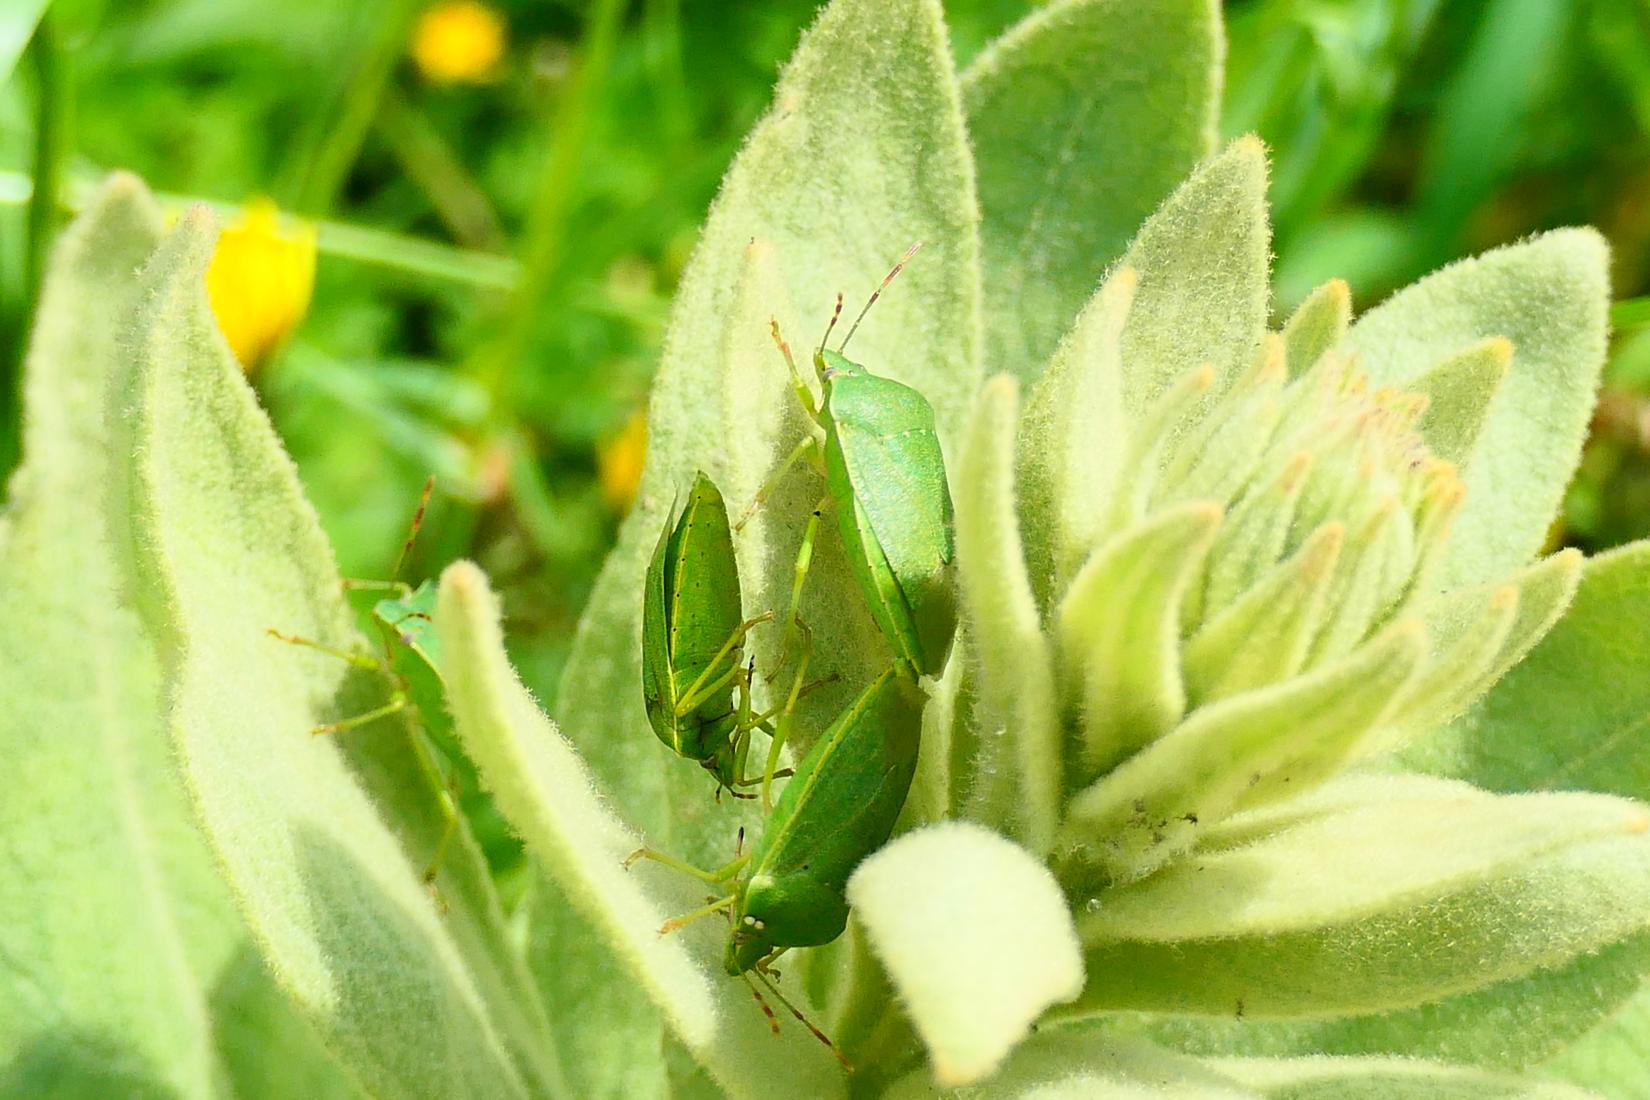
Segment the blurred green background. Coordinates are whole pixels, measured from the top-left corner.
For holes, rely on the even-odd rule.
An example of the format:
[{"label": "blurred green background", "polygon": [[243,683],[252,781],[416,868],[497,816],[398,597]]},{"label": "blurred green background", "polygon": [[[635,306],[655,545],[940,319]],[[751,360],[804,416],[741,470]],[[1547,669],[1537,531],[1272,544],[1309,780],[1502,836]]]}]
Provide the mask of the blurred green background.
[{"label": "blurred green background", "polygon": [[[320,258],[309,316],[253,378],[297,462],[349,576],[382,577],[391,569],[427,474],[440,486],[405,575],[415,581],[460,554],[479,559],[504,594],[516,656],[530,685],[553,706],[556,673],[621,512],[640,444],[634,419],[644,404],[673,289],[722,171],[766,103],[777,68],[814,12],[814,0],[496,0],[458,12],[405,0],[0,0],[0,464],[16,460],[16,380],[40,256],[67,211],[31,197],[38,176],[73,205],[107,168],[129,167],[166,195],[235,206],[258,194],[319,223]],[[1617,335],[1593,438],[1554,539],[1596,550],[1650,533],[1650,298],[1650,159],[1650,0],[1232,0],[1224,133],[1259,132],[1273,148],[1278,308],[1283,311],[1331,275],[1350,279],[1361,308],[1448,260],[1560,224],[1594,223],[1614,242]],[[1036,5],[1026,0],[946,0],[959,64]],[[477,25],[499,35],[497,60],[457,74],[475,59]]]}]

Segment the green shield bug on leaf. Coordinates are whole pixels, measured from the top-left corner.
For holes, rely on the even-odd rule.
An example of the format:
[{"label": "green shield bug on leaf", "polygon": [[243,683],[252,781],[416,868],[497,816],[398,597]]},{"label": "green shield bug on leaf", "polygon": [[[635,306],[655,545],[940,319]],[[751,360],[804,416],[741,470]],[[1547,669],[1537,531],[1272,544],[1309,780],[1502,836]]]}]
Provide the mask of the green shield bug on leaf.
[{"label": "green shield bug on leaf", "polygon": [[[879,628],[898,657],[916,673],[933,677],[943,669],[955,630],[953,509],[932,407],[918,391],[895,380],[875,374],[845,357],[845,348],[874,303],[920,246],[913,245],[870,297],[835,351],[826,346],[842,311],[841,298],[812,360],[822,393],[817,401],[801,374],[775,320],[771,331],[790,372],[793,388],[816,429],[790,453],[752,501],[753,511],[796,462],[809,457],[823,474],[850,569]],[[797,560],[810,556],[817,517],[809,525]]]},{"label": "green shield bug on leaf", "polygon": [[715,777],[719,788],[745,798],[736,788],[749,784],[742,771],[750,729],[766,726],[768,715],[752,716],[749,706],[748,672],[744,665],[743,641],[750,628],[772,617],[770,613],[743,620],[741,591],[728,517],[722,494],[703,472],[698,472],[681,508],[665,524],[647,570],[643,601],[643,646],[642,685],[648,720],[658,738],[674,752],[701,765]]},{"label": "green shield bug on leaf", "polygon": [[[281,642],[323,651],[357,668],[386,677],[391,687],[385,703],[309,730],[314,735],[345,734],[402,713],[412,717],[410,744],[440,795],[443,826],[421,877],[440,902],[436,882],[458,828],[460,802],[479,795],[479,780],[453,738],[444,708],[440,650],[432,618],[438,587],[429,579],[414,587],[398,578],[424,522],[434,488],[434,476],[426,480],[406,538],[399,552],[389,580],[344,580],[345,591],[394,593],[374,602],[371,619],[380,637],[380,652],[345,651],[271,628],[266,633]],[[489,858],[509,858],[515,854],[501,850],[509,845],[484,844]]]},{"label": "green shield bug on leaf", "polygon": [[779,993],[770,980],[770,964],[789,948],[821,945],[835,940],[845,928],[849,909],[845,894],[846,881],[858,864],[887,841],[899,816],[914,776],[920,740],[922,699],[914,684],[897,662],[882,673],[831,723],[796,767],[752,849],[715,871],[702,871],[649,848],[640,849],[625,864],[648,857],[721,886],[731,884],[729,892],[701,908],[665,923],[662,934],[713,913],[727,913],[731,923],[723,964],[730,975],[758,979],[827,1045],[831,1042]]}]

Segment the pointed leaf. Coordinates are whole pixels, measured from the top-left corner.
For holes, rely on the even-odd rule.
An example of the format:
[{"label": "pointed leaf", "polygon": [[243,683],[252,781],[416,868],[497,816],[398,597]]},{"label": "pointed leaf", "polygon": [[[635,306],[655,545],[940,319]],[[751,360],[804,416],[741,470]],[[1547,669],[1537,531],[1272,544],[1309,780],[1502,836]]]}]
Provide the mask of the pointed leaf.
[{"label": "pointed leaf", "polygon": [[1400,623],[1343,660],[1287,682],[1210,705],[1070,800],[1061,839],[1074,859],[1099,865],[1108,876],[1124,881],[1144,875],[1194,844],[1202,828],[1221,820],[1245,800],[1281,789],[1297,793],[1336,771],[1370,729],[1377,727],[1402,693],[1425,652],[1425,638],[1415,623]]},{"label": "pointed leaf", "polygon": [[[1252,829],[1241,817],[1213,830],[1206,850],[1139,883],[1107,891],[1079,924],[1091,976],[1081,1007],[1271,1016],[1351,1014],[1406,1007],[1559,964],[1650,925],[1650,816],[1643,805],[1609,796],[1574,794],[1494,796],[1461,784],[1404,777],[1360,788],[1367,801],[1340,805],[1251,842],[1240,839]],[[1355,877],[1333,871],[1348,865],[1360,869]]]},{"label": "pointed leaf", "polygon": [[1289,376],[1294,379],[1304,374],[1326,353],[1341,343],[1350,327],[1352,310],[1350,288],[1343,279],[1332,279],[1315,290],[1292,314],[1283,330],[1286,351],[1285,360]]},{"label": "pointed leaf", "polygon": [[[828,1054],[801,1029],[788,1029],[782,1042],[776,1042],[738,984],[711,973],[710,959],[690,953],[683,938],[664,938],[657,931],[668,915],[643,888],[644,871],[626,872],[622,861],[640,842],[607,812],[580,758],[519,682],[505,657],[498,605],[481,571],[462,561],[443,572],[436,614],[437,630],[448,659],[447,678],[457,729],[501,808],[523,833],[531,851],[662,1011],[681,1040],[732,1095],[769,1096],[796,1088],[809,1095],[832,1095],[841,1092],[840,1077]],[[695,907],[694,892],[685,888],[677,896],[684,909]]]},{"label": "pointed leaf", "polygon": [[1073,582],[1058,610],[1057,623],[1062,665],[1081,690],[1085,760],[1088,775],[1108,767],[1172,727],[1186,710],[1179,663],[1179,600],[1201,563],[1222,517],[1218,506],[1195,502],[1164,510],[1159,516],[1124,531],[1097,549]]},{"label": "pointed leaf", "polygon": [[1121,335],[1139,278],[1130,268],[1116,270],[1080,314],[1032,390],[1021,420],[1017,460],[1018,510],[1024,533],[1027,568],[1040,608],[1047,608],[1056,592],[1062,591],[1098,542],[1128,444],[1128,429],[1122,406]]},{"label": "pointed leaf", "polygon": [[867,859],[848,882],[848,898],[930,1052],[936,1078],[944,1085],[969,1084],[991,1073],[1049,1005],[1071,1000],[1083,987],[1082,964],[1069,912],[1059,886],[1050,872],[1027,852],[985,828],[956,821],[905,834]]},{"label": "pointed leaf", "polygon": [[1212,1068],[1212,1064],[1134,1039],[1114,1037],[1082,1027],[1066,1027],[1041,1031],[1015,1050],[1001,1070],[983,1083],[956,1091],[937,1086],[927,1070],[915,1072],[897,1082],[885,1095],[886,1100],[1084,1100],[1098,1096],[1111,1100],[1258,1100],[1262,1094],[1249,1090]]},{"label": "pointed leaf", "polygon": [[1562,230],[1452,265],[1403,291],[1357,321],[1347,341],[1375,385],[1404,386],[1418,381],[1442,361],[1489,337],[1506,337],[1516,350],[1511,370],[1492,406],[1478,446],[1461,473],[1469,488],[1463,512],[1457,520],[1443,579],[1448,586],[1490,580],[1528,561],[1538,551],[1579,455],[1592,407],[1605,345],[1608,300],[1608,252],[1602,239],[1591,230]]},{"label": "pointed leaf", "polygon": [[1424,1063],[1392,1058],[1338,1058],[1316,1057],[1293,1059],[1226,1059],[1213,1061],[1211,1065],[1257,1091],[1261,1096],[1292,1100],[1599,1100],[1594,1093],[1534,1077],[1524,1078],[1466,1067]]},{"label": "pointed leaf", "polygon": [[0,807],[0,1004],[0,1063],[10,1095],[45,1094],[52,1083],[97,1078],[104,1089],[139,1089],[177,1097],[209,1097],[219,1067],[211,1044],[207,983],[245,935],[191,822],[183,790],[170,769],[157,661],[129,607],[122,604],[101,495],[121,457],[103,444],[121,359],[116,344],[120,321],[140,292],[132,276],[160,239],[160,213],[135,178],[116,176],[60,240],[49,269],[26,366],[24,462],[10,484],[10,508],[0,515],[0,610],[8,623],[29,625],[0,634],[0,733],[13,777]]},{"label": "pointed leaf", "polygon": [[1047,852],[1057,821],[1062,788],[1061,755],[1063,734],[1056,702],[1051,648],[1042,631],[1021,548],[1014,504],[1014,471],[1017,388],[1013,378],[1000,375],[983,390],[958,468],[956,514],[958,575],[979,674],[977,714],[983,740],[995,737],[1000,748],[981,747],[991,760],[980,768],[985,781],[976,785],[973,817],[1007,823],[1016,838],[1037,853]]},{"label": "pointed leaf", "polygon": [[976,59],[964,75],[963,94],[979,174],[983,260],[992,280],[985,299],[988,362],[1023,379],[1036,377],[1104,269],[1118,257],[1141,223],[1213,147],[1223,51],[1218,10],[1210,0],[1063,0],[1039,10],[1009,31]]},{"label": "pointed leaf", "polygon": [[1207,623],[1184,646],[1183,659],[1187,688],[1194,705],[1275,683],[1300,671],[1327,610],[1324,601],[1344,539],[1344,526],[1334,522],[1322,525],[1289,560],[1258,581],[1244,595]]},{"label": "pointed leaf", "polygon": [[[145,296],[128,348],[134,371],[114,445],[136,456],[113,489],[118,525],[127,532],[133,587],[146,627],[159,642],[171,698],[173,735],[202,824],[270,967],[338,1057],[381,1095],[416,1097],[483,1091],[504,1096],[530,1095],[522,1074],[555,1073],[524,1045],[519,1068],[477,985],[491,980],[485,955],[463,952],[423,888],[403,846],[363,790],[336,739],[309,735],[316,726],[384,705],[388,684],[326,653],[283,643],[267,635],[273,625],[344,651],[359,648],[328,546],[291,466],[212,321],[201,278],[214,238],[209,214],[198,209],[186,215],[141,276]],[[429,807],[428,833],[439,832],[438,786],[424,777],[405,727],[388,724],[355,736],[387,748],[389,756],[362,758],[362,780]],[[247,684],[260,685],[255,704],[244,693]]]},{"label": "pointed leaf", "polygon": [[1409,388],[1429,399],[1428,406],[1416,426],[1434,455],[1459,465],[1465,464],[1471,457],[1492,409],[1492,404],[1512,364],[1515,352],[1511,342],[1502,337],[1491,337],[1446,360],[1415,381]]},{"label": "pointed leaf", "polygon": [[[703,809],[703,779],[663,759],[645,732],[639,669],[640,590],[645,564],[677,482],[699,467],[737,482],[757,463],[761,476],[796,440],[774,422],[769,448],[745,449],[733,471],[722,447],[731,433],[721,395],[729,341],[765,342],[767,318],[777,315],[787,333],[818,332],[837,292],[864,296],[909,242],[923,240],[925,248],[873,310],[852,346],[858,362],[918,388],[935,407],[942,441],[950,446],[980,380],[977,212],[971,166],[947,37],[938,0],[837,0],[804,36],[775,91],[774,107],[753,133],[726,177],[677,294],[651,407],[648,462],[638,500],[592,594],[558,696],[563,726],[626,816],[651,838],[688,857],[725,858],[726,833]],[[735,309],[753,237],[771,250],[786,298],[763,311]],[[837,640],[824,624],[812,623],[820,662],[862,660],[858,633]],[[769,518],[774,556],[800,537],[808,512],[777,507]],[[827,560],[817,562],[809,597],[847,582],[844,568]],[[769,368],[784,385],[784,367],[777,351],[767,350]]]},{"label": "pointed leaf", "polygon": [[1145,223],[1121,262],[1137,271],[1141,282],[1123,336],[1124,396],[1130,415],[1139,416],[1178,377],[1204,363],[1214,365],[1221,387],[1252,361],[1266,327],[1270,238],[1265,205],[1266,157],[1260,141],[1247,136],[1200,166]]}]

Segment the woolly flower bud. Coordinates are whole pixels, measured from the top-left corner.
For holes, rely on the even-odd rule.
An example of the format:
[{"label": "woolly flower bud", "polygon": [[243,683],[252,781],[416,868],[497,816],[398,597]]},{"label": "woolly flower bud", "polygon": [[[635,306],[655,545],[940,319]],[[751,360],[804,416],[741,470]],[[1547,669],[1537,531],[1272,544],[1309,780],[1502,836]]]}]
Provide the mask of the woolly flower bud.
[{"label": "woolly flower bud", "polygon": [[[1561,555],[1504,584],[1441,592],[1440,570],[1466,490],[1454,463],[1469,452],[1513,354],[1507,340],[1488,339],[1447,360],[1406,390],[1372,387],[1355,357],[1337,347],[1349,311],[1345,286],[1333,283],[1317,295],[1313,309],[1337,320],[1316,340],[1292,332],[1266,335],[1249,367],[1222,375],[1211,365],[1192,366],[1123,416],[1115,355],[1135,289],[1134,273],[1124,269],[1098,298],[1095,344],[1072,344],[1066,368],[1054,367],[1032,395],[1021,430],[1021,520],[1028,529],[1059,531],[1058,546],[1028,547],[1027,556],[1040,580],[1065,739],[1067,791],[1054,850],[1067,884],[1137,879],[1196,844],[1202,829],[1238,811],[1311,788],[1356,761],[1457,714],[1523,654],[1549,623],[1546,615],[1519,615],[1524,588],[1551,572],[1559,589],[1573,579],[1574,562]],[[1091,419],[1070,410],[1111,408],[1116,438],[1095,439]]]},{"label": "woolly flower bud", "polygon": [[313,292],[315,261],[315,230],[305,222],[282,226],[274,203],[262,198],[248,202],[240,219],[223,229],[205,277],[211,307],[223,334],[242,366],[249,371],[261,365],[282,345],[305,315]]}]

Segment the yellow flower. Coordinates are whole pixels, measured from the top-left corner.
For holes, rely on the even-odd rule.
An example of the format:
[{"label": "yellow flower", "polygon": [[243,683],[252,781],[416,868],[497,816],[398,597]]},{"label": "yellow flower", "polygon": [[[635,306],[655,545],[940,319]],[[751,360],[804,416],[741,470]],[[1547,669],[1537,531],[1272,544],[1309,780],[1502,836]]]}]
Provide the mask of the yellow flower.
[{"label": "yellow flower", "polygon": [[436,84],[483,83],[491,79],[504,52],[505,30],[503,21],[495,10],[477,0],[442,0],[422,12],[414,30],[411,51],[414,60],[426,79]]},{"label": "yellow flower", "polygon": [[634,499],[643,469],[647,439],[647,426],[644,412],[638,409],[621,429],[599,443],[597,450],[598,476],[603,500],[615,512],[624,512]]},{"label": "yellow flower", "polygon": [[270,357],[297,326],[307,310],[313,291],[316,251],[314,226],[296,221],[283,226],[274,203],[259,197],[247,203],[241,217],[222,231],[205,278],[208,296],[222,333],[244,368],[251,371]]}]

